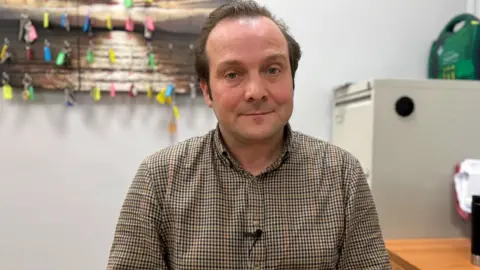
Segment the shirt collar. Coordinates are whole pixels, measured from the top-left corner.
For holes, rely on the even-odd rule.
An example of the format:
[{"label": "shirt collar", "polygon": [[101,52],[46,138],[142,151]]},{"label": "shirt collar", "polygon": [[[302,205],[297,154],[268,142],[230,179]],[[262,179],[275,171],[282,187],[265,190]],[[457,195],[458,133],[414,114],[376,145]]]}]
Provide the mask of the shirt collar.
[{"label": "shirt collar", "polygon": [[[228,150],[222,138],[219,126],[219,124],[217,124],[213,137],[215,150],[219,155],[222,160],[230,164],[235,163],[236,162],[231,155]],[[279,159],[280,164],[291,154],[294,149],[294,139],[293,132],[289,123],[287,123],[284,128],[284,140],[281,155]]]}]

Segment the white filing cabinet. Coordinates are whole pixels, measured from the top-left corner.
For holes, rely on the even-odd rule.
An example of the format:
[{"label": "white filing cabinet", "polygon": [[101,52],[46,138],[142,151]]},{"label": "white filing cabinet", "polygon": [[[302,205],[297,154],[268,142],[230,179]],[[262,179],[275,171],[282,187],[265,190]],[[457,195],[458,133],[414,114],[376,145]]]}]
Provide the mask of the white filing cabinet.
[{"label": "white filing cabinet", "polygon": [[385,238],[464,237],[470,235],[469,222],[460,219],[455,210],[453,178],[455,164],[466,158],[480,158],[480,82],[476,81],[374,79],[334,89],[334,103],[332,117],[332,143],[345,149],[358,158],[364,169],[375,200]]}]

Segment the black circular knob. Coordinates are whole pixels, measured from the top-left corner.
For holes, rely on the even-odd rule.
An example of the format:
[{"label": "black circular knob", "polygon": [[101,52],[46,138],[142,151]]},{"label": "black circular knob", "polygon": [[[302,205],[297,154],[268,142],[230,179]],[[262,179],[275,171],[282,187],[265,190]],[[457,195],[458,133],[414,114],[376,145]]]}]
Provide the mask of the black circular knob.
[{"label": "black circular knob", "polygon": [[395,109],[398,115],[399,115],[402,117],[407,117],[413,113],[415,108],[414,102],[413,101],[410,97],[404,96],[398,99],[395,104]]}]

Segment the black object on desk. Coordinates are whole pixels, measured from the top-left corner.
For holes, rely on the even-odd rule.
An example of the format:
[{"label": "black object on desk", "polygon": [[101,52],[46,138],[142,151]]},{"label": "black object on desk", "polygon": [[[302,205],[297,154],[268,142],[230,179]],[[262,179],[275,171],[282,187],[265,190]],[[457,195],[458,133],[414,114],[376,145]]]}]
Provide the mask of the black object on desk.
[{"label": "black object on desk", "polygon": [[472,264],[477,265],[475,266],[480,266],[480,196],[476,195],[475,194],[472,198],[472,206],[471,221],[472,227],[471,238],[471,242]]}]

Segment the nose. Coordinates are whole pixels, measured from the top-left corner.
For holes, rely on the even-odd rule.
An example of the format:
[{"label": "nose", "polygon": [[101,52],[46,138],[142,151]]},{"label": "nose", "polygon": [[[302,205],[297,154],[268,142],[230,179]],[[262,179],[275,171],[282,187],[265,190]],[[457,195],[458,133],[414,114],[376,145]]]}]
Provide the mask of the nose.
[{"label": "nose", "polygon": [[264,83],[263,84],[262,77],[258,74],[254,74],[256,75],[249,76],[249,81],[247,82],[245,94],[245,100],[248,101],[253,101],[264,100],[268,97],[268,92]]}]

